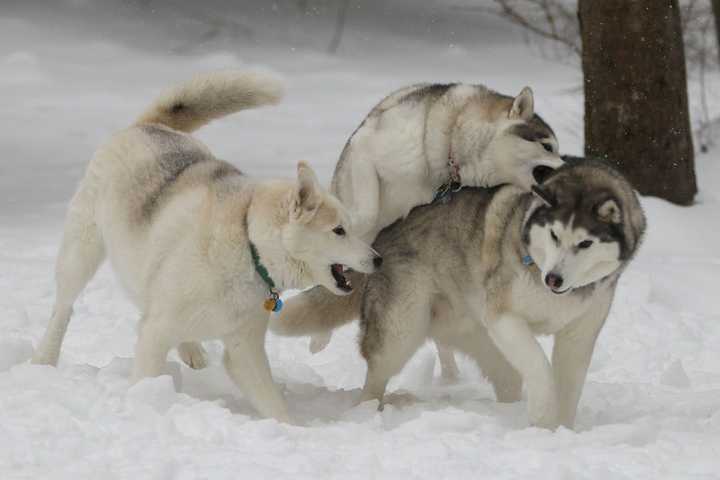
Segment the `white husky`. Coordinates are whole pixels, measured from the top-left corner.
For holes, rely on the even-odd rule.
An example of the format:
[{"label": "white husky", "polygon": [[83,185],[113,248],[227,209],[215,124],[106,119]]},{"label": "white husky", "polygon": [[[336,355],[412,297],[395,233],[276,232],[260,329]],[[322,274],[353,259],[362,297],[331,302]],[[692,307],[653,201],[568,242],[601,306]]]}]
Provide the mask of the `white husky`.
[{"label": "white husky", "polygon": [[368,241],[373,241],[380,230],[406,215],[416,206],[430,203],[441,188],[455,182],[460,185],[489,187],[507,183],[516,185],[527,191],[536,184],[539,176],[562,165],[554,132],[534,111],[534,98],[531,89],[526,86],[516,98],[500,94],[480,85],[456,84],[420,84],[401,89],[389,95],[371,111],[347,142],[335,170],[331,190],[352,213],[355,230]]},{"label": "white husky", "polygon": [[344,274],[348,267],[364,272],[373,272],[382,260],[354,234],[345,209],[337,199],[323,190],[310,167],[299,162],[297,181],[253,182],[230,164],[216,159],[202,143],[187,134],[212,120],[240,110],[278,102],[283,92],[277,80],[259,74],[227,72],[204,75],[165,94],[131,127],[114,135],[93,157],[69,207],[62,244],[56,265],[57,297],[50,324],[33,357],[33,362],[56,365],[74,302],[105,257],[109,258],[116,274],[141,313],[133,376],[134,381],[163,373],[168,350],[177,347],[183,360],[195,369],[206,365],[205,353],[198,341],[219,338],[225,343],[224,362],[228,373],[262,415],[288,421],[285,402],[272,380],[264,346],[269,307],[274,306],[278,288],[301,288],[320,283],[338,296],[352,292]]}]

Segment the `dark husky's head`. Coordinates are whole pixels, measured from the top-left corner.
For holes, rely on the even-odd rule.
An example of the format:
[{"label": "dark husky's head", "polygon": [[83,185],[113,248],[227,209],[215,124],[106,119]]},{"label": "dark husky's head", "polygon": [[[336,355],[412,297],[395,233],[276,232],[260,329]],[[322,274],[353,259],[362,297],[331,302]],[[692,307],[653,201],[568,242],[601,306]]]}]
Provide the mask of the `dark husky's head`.
[{"label": "dark husky's head", "polygon": [[645,218],[638,200],[630,184],[618,173],[603,163],[591,161],[581,161],[565,166],[552,174],[542,186],[535,187],[536,197],[532,202],[523,225],[523,242],[529,254],[540,269],[543,283],[554,293],[561,294],[602,280],[620,271],[621,267],[630,260],[637,249],[645,230]]}]

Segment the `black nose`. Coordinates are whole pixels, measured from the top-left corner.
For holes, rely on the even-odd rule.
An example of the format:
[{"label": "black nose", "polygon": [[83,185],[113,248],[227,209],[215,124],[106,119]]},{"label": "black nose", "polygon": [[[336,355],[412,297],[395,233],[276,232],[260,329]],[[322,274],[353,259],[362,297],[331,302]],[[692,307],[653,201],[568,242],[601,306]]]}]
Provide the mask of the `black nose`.
[{"label": "black nose", "polygon": [[552,273],[546,274],[545,281],[546,285],[555,290],[559,289],[563,283],[563,278],[559,275]]},{"label": "black nose", "polygon": [[534,168],[532,172],[533,177],[538,184],[543,183],[554,170],[550,167],[541,165]]},{"label": "black nose", "polygon": [[373,260],[373,264],[376,268],[380,268],[383,262],[383,258],[380,256],[376,256]]}]

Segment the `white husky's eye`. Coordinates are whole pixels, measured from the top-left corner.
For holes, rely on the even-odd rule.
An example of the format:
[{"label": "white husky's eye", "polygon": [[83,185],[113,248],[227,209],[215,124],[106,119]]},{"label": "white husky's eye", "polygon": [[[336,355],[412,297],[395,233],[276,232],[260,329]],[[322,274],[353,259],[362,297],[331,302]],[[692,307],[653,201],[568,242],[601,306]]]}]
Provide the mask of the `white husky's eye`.
[{"label": "white husky's eye", "polygon": [[334,233],[339,236],[344,236],[346,233],[345,229],[341,226],[337,226],[331,231]]},{"label": "white husky's eye", "polygon": [[546,151],[552,153],[553,151],[552,145],[548,143],[541,143],[541,144]]},{"label": "white husky's eye", "polygon": [[557,243],[559,242],[559,240],[557,236],[553,230],[550,230],[550,234],[552,239]]},{"label": "white husky's eye", "polygon": [[593,243],[593,241],[591,240],[584,240],[577,245],[579,249],[586,249],[590,247]]}]

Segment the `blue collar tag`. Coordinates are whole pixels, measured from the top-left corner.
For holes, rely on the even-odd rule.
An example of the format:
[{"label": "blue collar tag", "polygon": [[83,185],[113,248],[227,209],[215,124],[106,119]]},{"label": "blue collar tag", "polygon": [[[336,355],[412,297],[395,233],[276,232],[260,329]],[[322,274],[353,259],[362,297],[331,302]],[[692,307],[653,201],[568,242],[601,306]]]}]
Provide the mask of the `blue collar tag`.
[{"label": "blue collar tag", "polygon": [[531,256],[530,255],[526,255],[522,257],[522,264],[526,266],[529,266],[533,264],[534,262]]}]

